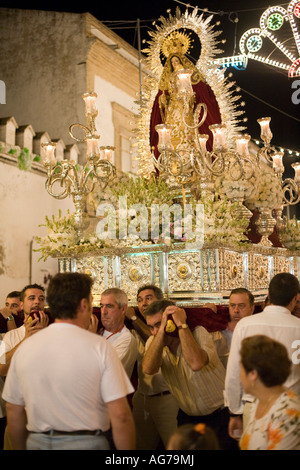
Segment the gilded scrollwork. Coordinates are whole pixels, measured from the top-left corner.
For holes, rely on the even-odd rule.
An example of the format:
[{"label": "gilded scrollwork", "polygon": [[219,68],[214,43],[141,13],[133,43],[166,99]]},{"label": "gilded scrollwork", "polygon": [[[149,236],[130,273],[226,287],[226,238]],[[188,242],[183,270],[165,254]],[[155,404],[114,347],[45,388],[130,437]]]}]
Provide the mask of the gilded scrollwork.
[{"label": "gilded scrollwork", "polygon": [[261,254],[249,253],[249,265],[248,269],[249,289],[251,290],[267,289],[270,281],[272,268],[272,256],[266,255]]},{"label": "gilded scrollwork", "polygon": [[235,288],[240,287],[245,285],[244,258],[244,254],[233,250],[228,250],[221,248],[219,251],[219,264],[218,271],[219,269],[220,291],[229,291]]},{"label": "gilded scrollwork", "polygon": [[58,272],[78,271],[87,273],[93,278],[94,284],[93,289],[94,303],[99,304],[101,292],[108,287],[119,287],[126,291],[131,304],[135,304],[136,294],[138,287],[145,284],[154,284],[161,287],[166,297],[184,299],[187,304],[192,304],[197,299],[205,298],[224,303],[224,299],[232,289],[239,287],[248,287],[257,298],[267,291],[270,279],[275,274],[282,271],[291,272],[296,275],[300,269],[300,257],[285,249],[253,246],[243,250],[237,250],[224,247],[204,247],[198,250],[187,250],[182,244],[175,247],[141,247],[122,251],[108,250],[102,257],[97,253],[93,256],[85,256],[65,258],[58,258]]},{"label": "gilded scrollwork", "polygon": [[148,284],[152,284],[153,274],[153,265],[151,255],[147,253],[139,256],[120,256],[120,288],[124,290],[127,293],[129,300],[136,298],[136,294],[138,289],[141,285]]},{"label": "gilded scrollwork", "polygon": [[292,258],[288,257],[280,256],[275,256],[274,259],[274,274],[276,274],[280,272],[292,272],[293,270],[293,265]]},{"label": "gilded scrollwork", "polygon": [[177,291],[185,291],[197,292],[202,290],[201,281],[201,273],[199,252],[173,252],[168,255],[168,281],[169,293]]}]

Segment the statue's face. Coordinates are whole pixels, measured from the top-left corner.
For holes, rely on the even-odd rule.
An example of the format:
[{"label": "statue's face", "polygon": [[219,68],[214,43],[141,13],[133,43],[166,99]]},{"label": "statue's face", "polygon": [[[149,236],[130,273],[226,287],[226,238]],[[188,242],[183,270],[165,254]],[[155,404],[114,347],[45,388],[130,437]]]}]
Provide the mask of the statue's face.
[{"label": "statue's face", "polygon": [[182,65],[179,58],[176,56],[175,56],[171,58],[171,63],[174,70],[180,66],[181,67]]}]

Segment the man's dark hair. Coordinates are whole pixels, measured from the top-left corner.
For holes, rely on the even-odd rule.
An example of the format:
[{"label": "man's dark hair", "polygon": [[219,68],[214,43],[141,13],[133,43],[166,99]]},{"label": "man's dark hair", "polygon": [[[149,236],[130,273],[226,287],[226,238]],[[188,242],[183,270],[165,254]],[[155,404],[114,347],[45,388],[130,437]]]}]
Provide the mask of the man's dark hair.
[{"label": "man's dark hair", "polygon": [[162,299],[164,300],[157,300],[151,303],[147,308],[144,313],[145,316],[153,316],[157,313],[162,312],[169,306],[172,305],[176,305],[175,302],[172,301],[167,299]]},{"label": "man's dark hair", "polygon": [[7,298],[15,298],[19,297],[19,299],[21,294],[20,291],[13,291],[9,293],[6,297]]},{"label": "man's dark hair", "polygon": [[299,282],[297,278],[292,273],[283,272],[275,275],[271,280],[269,286],[269,300],[271,304],[287,307],[292,300],[297,294],[299,290]]},{"label": "man's dark hair", "polygon": [[45,288],[42,286],[36,283],[32,283],[34,284],[30,284],[24,287],[20,293],[20,299],[23,303],[23,301],[25,297],[25,293],[27,289],[38,289],[44,292],[45,294]]},{"label": "man's dark hair", "polygon": [[158,287],[154,285],[150,284],[146,285],[144,285],[139,288],[137,292],[137,298],[141,292],[145,290],[149,290],[148,289],[153,291],[155,295],[155,296],[158,300],[163,299],[163,294],[162,290]]},{"label": "man's dark hair", "polygon": [[57,319],[68,318],[72,319],[76,317],[79,306],[82,299],[89,299],[93,283],[92,278],[85,273],[70,272],[66,273],[57,273],[50,281],[47,292],[47,300],[52,317]]},{"label": "man's dark hair", "polygon": [[249,302],[251,306],[254,305],[254,296],[248,289],[244,288],[236,288],[231,291],[229,298],[234,294],[247,294],[249,301]]}]

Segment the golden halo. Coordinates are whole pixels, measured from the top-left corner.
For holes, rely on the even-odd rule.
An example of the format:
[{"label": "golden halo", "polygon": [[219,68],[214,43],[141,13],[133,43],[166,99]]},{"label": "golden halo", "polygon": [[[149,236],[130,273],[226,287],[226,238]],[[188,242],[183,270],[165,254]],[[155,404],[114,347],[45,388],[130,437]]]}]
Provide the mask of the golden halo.
[{"label": "golden halo", "polygon": [[191,43],[191,39],[189,35],[183,32],[178,31],[174,31],[166,37],[162,45],[161,50],[163,54],[166,58],[170,56],[170,54],[178,53],[184,55],[189,51]]}]

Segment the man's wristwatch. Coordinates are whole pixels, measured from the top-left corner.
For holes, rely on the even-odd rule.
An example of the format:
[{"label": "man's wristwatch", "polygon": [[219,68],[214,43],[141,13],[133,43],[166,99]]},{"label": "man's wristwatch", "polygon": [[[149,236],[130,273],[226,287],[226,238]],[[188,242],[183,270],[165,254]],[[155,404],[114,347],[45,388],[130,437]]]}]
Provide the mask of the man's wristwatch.
[{"label": "man's wristwatch", "polygon": [[187,329],[188,327],[189,326],[185,323],[184,323],[177,327],[179,329],[177,330],[183,329]]},{"label": "man's wristwatch", "polygon": [[137,320],[137,316],[133,315],[130,319],[132,321],[136,321]]},{"label": "man's wristwatch", "polygon": [[7,317],[6,320],[6,321],[10,321],[14,320],[14,316],[12,315],[11,315]]}]

